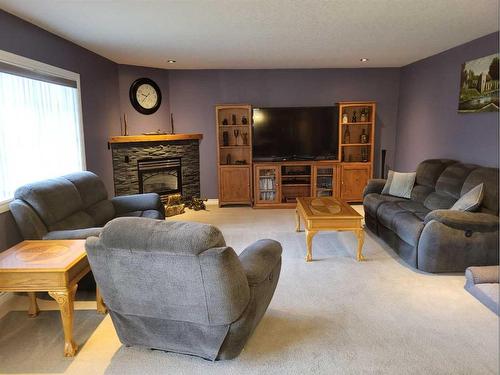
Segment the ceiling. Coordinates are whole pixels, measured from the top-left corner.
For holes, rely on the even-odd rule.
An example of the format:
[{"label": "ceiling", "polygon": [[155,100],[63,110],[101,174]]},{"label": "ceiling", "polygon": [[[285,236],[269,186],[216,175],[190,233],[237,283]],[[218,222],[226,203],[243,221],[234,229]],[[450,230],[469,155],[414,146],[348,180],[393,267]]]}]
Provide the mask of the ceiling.
[{"label": "ceiling", "polygon": [[[402,66],[498,30],[498,0],[267,0],[224,0],[172,1],[164,0],[126,1],[92,0],[0,0],[1,8],[66,39],[119,63],[173,69],[270,68],[396,67]],[[370,58],[366,64],[359,61],[362,57]],[[176,59],[175,65],[167,63],[168,59]]]}]

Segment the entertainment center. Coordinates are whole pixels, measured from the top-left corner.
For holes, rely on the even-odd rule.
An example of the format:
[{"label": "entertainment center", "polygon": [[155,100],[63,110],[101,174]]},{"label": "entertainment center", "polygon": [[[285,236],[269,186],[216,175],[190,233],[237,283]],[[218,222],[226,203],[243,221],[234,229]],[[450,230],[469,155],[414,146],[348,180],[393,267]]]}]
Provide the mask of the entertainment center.
[{"label": "entertainment center", "polygon": [[340,102],[336,106],[328,107],[254,108],[249,104],[239,105],[216,105],[216,119],[218,162],[219,205],[242,204],[252,205],[256,208],[295,208],[297,197],[322,196],[332,196],[350,202],[362,202],[362,194],[368,180],[372,177],[373,169],[376,103],[371,101],[364,102]]}]

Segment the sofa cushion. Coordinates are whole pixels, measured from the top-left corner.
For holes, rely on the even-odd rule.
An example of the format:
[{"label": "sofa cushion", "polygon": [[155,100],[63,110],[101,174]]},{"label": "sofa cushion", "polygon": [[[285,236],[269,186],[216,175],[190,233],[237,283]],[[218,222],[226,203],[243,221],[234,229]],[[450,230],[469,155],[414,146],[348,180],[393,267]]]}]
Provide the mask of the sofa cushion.
[{"label": "sofa cushion", "polygon": [[432,193],[425,199],[424,204],[429,210],[444,209],[450,209],[460,197],[463,184],[467,177],[475,167],[477,166],[459,163],[454,163],[446,168],[437,180],[435,187],[435,192]]},{"label": "sofa cushion", "polygon": [[415,185],[412,190],[411,195],[411,200],[421,202],[423,203],[430,193],[434,192],[434,188],[422,185]]},{"label": "sofa cushion", "polygon": [[482,212],[498,215],[498,207],[499,193],[498,188],[499,170],[496,168],[490,168],[480,167],[473,170],[467,177],[462,187],[461,196],[480,183],[484,183],[485,187],[483,201],[480,210]]},{"label": "sofa cushion", "polygon": [[427,187],[434,188],[439,177],[446,167],[457,162],[452,160],[446,159],[430,159],[422,162],[418,165],[416,173],[416,185],[422,185]]},{"label": "sofa cushion", "polygon": [[73,183],[78,191],[82,200],[84,208],[87,208],[103,200],[107,200],[108,194],[103,182],[98,176],[91,172],[87,171],[83,171],[66,175],[62,177]]},{"label": "sofa cushion", "polygon": [[90,215],[83,211],[78,211],[66,217],[58,222],[47,226],[50,232],[51,231],[72,230],[77,229],[81,229],[85,228],[94,227],[96,224],[93,219]]},{"label": "sofa cushion", "polygon": [[377,217],[381,224],[382,224],[389,229],[394,230],[397,228],[396,223],[400,218],[400,215],[409,214],[421,222],[430,211],[424,205],[419,202],[408,200],[400,200],[402,201],[389,202],[385,204],[380,206]]},{"label": "sofa cushion", "polygon": [[376,193],[372,193],[365,196],[363,202],[364,209],[366,213],[373,217],[377,217],[377,211],[380,206],[385,203],[392,202],[400,201],[404,201],[404,199],[387,195],[383,195]]},{"label": "sofa cushion", "polygon": [[410,245],[415,246],[417,245],[421,233],[424,227],[424,222],[417,216],[413,213],[406,211],[397,214],[396,220],[393,221],[393,228],[394,232],[398,235],[398,237]]},{"label": "sofa cushion", "polygon": [[473,212],[477,210],[480,206],[482,202],[484,195],[484,183],[481,183],[472,189],[461,197],[459,199],[451,208],[452,210],[467,211]]},{"label": "sofa cushion", "polygon": [[465,181],[468,176],[478,166],[467,164],[459,163],[455,163],[455,164],[448,166],[439,177],[436,183],[435,191],[439,193],[446,194],[458,200],[462,194],[461,193],[462,187]]},{"label": "sofa cushion", "polygon": [[457,199],[447,194],[435,192],[431,192],[428,196],[423,203],[425,207],[431,210],[444,209],[449,209],[456,203]]},{"label": "sofa cushion", "polygon": [[56,240],[77,239],[85,239],[89,237],[95,236],[99,236],[103,228],[97,227],[87,228],[72,230],[64,230],[48,232],[43,238],[45,240]]},{"label": "sofa cushion", "polygon": [[87,213],[94,219],[95,225],[102,226],[115,217],[115,210],[114,206],[111,201],[106,199],[107,200],[102,200],[86,208],[85,211]]},{"label": "sofa cushion", "polygon": [[145,210],[144,212],[143,210],[141,217],[155,219],[163,219],[163,217],[159,211],[155,210]]},{"label": "sofa cushion", "polygon": [[[68,180],[60,177],[46,180],[25,185],[17,189],[15,193],[15,198],[20,199],[26,202],[33,208],[50,230],[50,226],[55,224],[77,212],[82,210],[83,204],[75,185]],[[93,226],[92,222],[89,226]]]},{"label": "sofa cushion", "polygon": [[389,229],[394,230],[393,223],[397,215],[408,211],[397,205],[397,202],[389,202],[391,203],[386,203],[380,206],[377,212],[377,217],[380,223]]}]

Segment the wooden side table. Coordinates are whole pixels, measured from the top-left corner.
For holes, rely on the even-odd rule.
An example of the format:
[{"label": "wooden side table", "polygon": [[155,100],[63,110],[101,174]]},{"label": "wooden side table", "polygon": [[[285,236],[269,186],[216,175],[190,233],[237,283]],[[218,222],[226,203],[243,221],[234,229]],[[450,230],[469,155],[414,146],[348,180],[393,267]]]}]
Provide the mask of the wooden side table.
[{"label": "wooden side table", "polygon": [[[0,291],[15,292],[28,292],[30,303],[28,314],[33,317],[38,315],[39,310],[36,300],[35,292],[48,292],[51,297],[55,299],[59,306],[60,310],[65,339],[64,356],[74,356],[78,348],[73,339],[73,328],[74,300],[78,281],[89,272],[90,268],[84,246],[85,240],[34,240],[32,241],[24,241],[5,251],[0,254]],[[97,312],[106,313],[106,308],[98,289],[96,294]]]}]

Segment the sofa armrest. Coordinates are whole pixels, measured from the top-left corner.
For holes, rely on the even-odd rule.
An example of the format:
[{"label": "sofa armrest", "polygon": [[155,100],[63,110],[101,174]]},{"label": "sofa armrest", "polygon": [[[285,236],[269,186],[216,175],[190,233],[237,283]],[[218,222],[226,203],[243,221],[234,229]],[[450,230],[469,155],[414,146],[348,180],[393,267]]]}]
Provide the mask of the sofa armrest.
[{"label": "sofa armrest", "polygon": [[47,233],[43,238],[45,240],[58,240],[81,239],[86,239],[93,236],[98,237],[102,231],[102,227],[94,227],[92,228],[88,228],[72,230],[66,230],[52,231]]},{"label": "sofa armrest", "polygon": [[367,195],[372,193],[376,193],[380,194],[382,191],[385,185],[386,181],[385,179],[373,179],[369,180],[367,185],[364,190],[363,195],[363,197]]},{"label": "sofa armrest", "polygon": [[454,210],[448,210],[445,209],[441,210],[434,210],[427,214],[424,220],[424,225],[431,221],[435,220],[449,227],[460,230],[475,232],[494,232],[499,230],[499,217],[491,214],[472,212],[466,212]]},{"label": "sofa armrest", "polygon": [[500,266],[481,266],[479,267],[468,267],[465,273],[467,281],[473,284],[494,283],[500,283]]},{"label": "sofa armrest", "polygon": [[147,193],[143,194],[139,194],[122,196],[118,196],[111,199],[111,201],[115,209],[117,215],[133,211],[155,210],[160,211],[164,216],[164,207],[161,201],[160,196],[156,193]]},{"label": "sofa armrest", "polygon": [[241,262],[248,280],[249,285],[259,284],[266,279],[272,270],[280,260],[282,252],[282,248],[280,243],[276,241],[267,239],[263,239],[255,242],[244,250],[239,256]]}]

